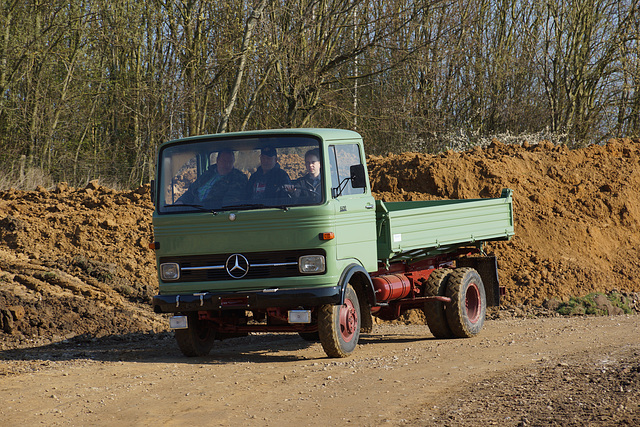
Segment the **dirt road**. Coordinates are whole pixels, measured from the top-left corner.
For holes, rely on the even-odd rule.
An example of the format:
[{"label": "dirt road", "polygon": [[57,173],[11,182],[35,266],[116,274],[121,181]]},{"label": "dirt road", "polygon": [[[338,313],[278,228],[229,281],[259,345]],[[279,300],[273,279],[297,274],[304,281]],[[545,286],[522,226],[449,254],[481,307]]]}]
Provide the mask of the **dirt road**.
[{"label": "dirt road", "polygon": [[640,421],[640,323],[637,315],[607,317],[551,318],[488,320],[481,335],[473,339],[435,340],[424,325],[380,325],[374,334],[363,336],[354,356],[346,359],[327,359],[319,344],[309,344],[293,334],[256,335],[221,342],[208,357],[188,359],[181,356],[170,334],[135,335],[71,342],[23,350],[0,351],[0,418],[3,426],[50,425],[251,425],[448,425],[638,425]]}]

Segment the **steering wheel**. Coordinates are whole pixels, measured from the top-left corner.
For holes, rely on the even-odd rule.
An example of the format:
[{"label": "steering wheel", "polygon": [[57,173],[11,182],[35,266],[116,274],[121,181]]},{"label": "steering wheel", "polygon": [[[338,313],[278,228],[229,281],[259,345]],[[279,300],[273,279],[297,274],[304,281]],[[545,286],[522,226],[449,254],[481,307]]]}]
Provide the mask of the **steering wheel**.
[{"label": "steering wheel", "polygon": [[285,187],[285,185],[280,185],[276,190],[276,195],[279,197],[287,198],[288,199],[292,199],[292,195]]}]

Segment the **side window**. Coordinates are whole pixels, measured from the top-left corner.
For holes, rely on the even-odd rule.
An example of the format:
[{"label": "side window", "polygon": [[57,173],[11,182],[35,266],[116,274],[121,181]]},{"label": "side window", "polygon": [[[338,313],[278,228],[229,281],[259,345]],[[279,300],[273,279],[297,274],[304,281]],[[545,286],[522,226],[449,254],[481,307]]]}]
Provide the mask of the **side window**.
[{"label": "side window", "polygon": [[202,172],[202,168],[197,153],[193,152],[185,152],[184,154],[180,153],[173,156],[168,156],[164,158],[163,169],[163,185],[165,189],[163,196],[162,205],[166,204],[171,205],[175,203],[187,190],[191,184],[195,181]]},{"label": "side window", "polygon": [[[331,184],[332,188],[337,188],[345,179],[350,177],[350,166],[362,163],[359,148],[357,144],[348,144],[346,145],[335,145],[329,146],[329,162],[331,177]],[[364,188],[353,188],[351,184],[351,180],[347,180],[344,184],[343,195],[364,194]]]}]

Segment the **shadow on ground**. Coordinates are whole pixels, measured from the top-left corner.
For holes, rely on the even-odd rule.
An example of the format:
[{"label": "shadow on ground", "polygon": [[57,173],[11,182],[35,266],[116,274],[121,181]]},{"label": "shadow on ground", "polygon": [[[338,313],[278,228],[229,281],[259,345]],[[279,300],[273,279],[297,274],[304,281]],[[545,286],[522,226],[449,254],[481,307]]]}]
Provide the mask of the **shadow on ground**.
[{"label": "shadow on ground", "polygon": [[[296,334],[259,334],[217,341],[209,356],[197,357],[186,357],[181,354],[171,332],[160,333],[139,333],[107,336],[100,338],[85,336],[78,336],[62,342],[33,347],[0,351],[0,360],[5,361],[37,362],[84,361],[156,363],[221,364],[236,362],[266,363],[316,359],[328,359],[319,343],[305,341]],[[419,334],[388,334],[384,335],[369,334],[360,336],[359,345],[367,346],[385,343],[409,343],[426,339],[435,340],[431,337],[426,337]],[[311,348],[314,350],[312,355],[302,350]]]}]

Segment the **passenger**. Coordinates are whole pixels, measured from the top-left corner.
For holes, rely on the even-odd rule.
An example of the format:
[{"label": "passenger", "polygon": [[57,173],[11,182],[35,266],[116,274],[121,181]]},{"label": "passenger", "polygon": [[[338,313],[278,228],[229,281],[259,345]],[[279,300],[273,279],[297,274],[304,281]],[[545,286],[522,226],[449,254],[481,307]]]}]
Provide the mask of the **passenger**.
[{"label": "passenger", "polygon": [[216,164],[212,166],[197,179],[191,185],[187,191],[178,199],[177,204],[201,204],[208,207],[220,207],[233,204],[237,204],[242,198],[247,184],[247,176],[234,167],[235,159],[235,153],[231,150],[223,150],[217,153]]},{"label": "passenger", "polygon": [[272,203],[282,203],[286,201],[288,197],[285,187],[290,185],[291,181],[286,171],[282,170],[277,161],[277,152],[275,148],[269,146],[261,149],[260,161],[260,165],[256,171],[251,176],[249,180],[249,197],[252,202],[260,201],[267,204]]},{"label": "passenger", "polygon": [[305,157],[305,166],[307,170],[307,174],[302,177],[295,180],[289,190],[294,197],[299,198],[299,203],[318,203],[322,200],[321,185],[321,175],[320,177],[321,167],[319,149],[315,148],[306,152]]}]

